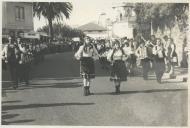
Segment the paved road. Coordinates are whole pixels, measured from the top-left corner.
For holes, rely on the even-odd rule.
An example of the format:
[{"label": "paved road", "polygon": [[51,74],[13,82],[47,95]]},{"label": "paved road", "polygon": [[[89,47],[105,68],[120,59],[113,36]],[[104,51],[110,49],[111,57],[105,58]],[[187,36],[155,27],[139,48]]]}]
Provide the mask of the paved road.
[{"label": "paved road", "polygon": [[[121,91],[122,91],[120,95],[114,95],[114,86],[109,80],[109,72],[101,69],[99,63],[96,64],[96,70],[97,76],[92,84],[92,88],[93,95],[86,97],[82,95],[82,81],[79,75],[79,62],[73,59],[73,53],[64,53],[60,54],[47,55],[45,61],[34,68],[32,72],[33,79],[29,87],[22,86],[17,90],[7,89],[7,97],[3,97],[2,106],[2,116],[3,124],[12,125],[83,125],[87,126],[91,125],[102,126],[145,126],[187,126],[187,83],[183,83],[179,81],[175,80],[164,79],[164,84],[158,84],[155,80],[155,76],[151,74],[150,79],[151,80],[145,81],[140,77],[129,77],[127,82],[122,83]],[[3,77],[4,81],[7,78]]]}]

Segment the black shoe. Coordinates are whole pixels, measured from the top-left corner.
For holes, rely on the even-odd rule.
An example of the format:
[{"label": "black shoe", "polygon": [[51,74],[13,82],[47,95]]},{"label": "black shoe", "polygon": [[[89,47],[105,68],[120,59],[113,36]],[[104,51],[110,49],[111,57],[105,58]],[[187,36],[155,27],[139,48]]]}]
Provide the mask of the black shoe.
[{"label": "black shoe", "polygon": [[90,92],[90,88],[91,87],[87,86],[87,95],[92,95],[94,94]]},{"label": "black shoe", "polygon": [[118,93],[120,93],[120,86],[118,86]]},{"label": "black shoe", "polygon": [[120,93],[120,87],[118,86],[115,87],[116,89],[115,93],[118,94]]},{"label": "black shoe", "polygon": [[87,88],[87,95],[90,95],[90,90],[88,85]]}]

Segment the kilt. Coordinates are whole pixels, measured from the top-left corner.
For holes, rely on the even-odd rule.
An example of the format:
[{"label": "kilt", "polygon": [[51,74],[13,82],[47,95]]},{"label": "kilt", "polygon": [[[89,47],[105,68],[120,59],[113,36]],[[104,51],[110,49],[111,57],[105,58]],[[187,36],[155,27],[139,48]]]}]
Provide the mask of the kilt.
[{"label": "kilt", "polygon": [[128,74],[126,66],[124,61],[120,60],[115,60],[117,61],[114,61],[112,66],[111,67],[111,73],[110,80],[113,81],[126,81],[127,80],[127,76]]},{"label": "kilt", "polygon": [[92,57],[81,57],[80,62],[80,73],[82,77],[88,79],[95,78],[95,68],[94,61]]}]

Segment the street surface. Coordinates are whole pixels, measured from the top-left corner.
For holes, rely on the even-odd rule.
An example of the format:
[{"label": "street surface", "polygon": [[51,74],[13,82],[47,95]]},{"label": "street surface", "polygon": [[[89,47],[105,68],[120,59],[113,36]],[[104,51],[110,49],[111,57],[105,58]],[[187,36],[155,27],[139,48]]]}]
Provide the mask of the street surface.
[{"label": "street surface", "polygon": [[2,98],[2,125],[58,125],[95,126],[93,125],[100,126],[187,126],[187,97],[188,91],[186,82],[182,82],[176,79],[172,80],[165,78],[164,77],[163,84],[159,84],[156,82],[154,74],[150,74],[150,80],[144,81],[141,76],[129,77],[127,82],[123,82],[121,86],[121,95],[115,95],[114,93],[115,89],[113,84],[109,80],[109,71],[102,70],[98,62],[96,62],[96,77],[93,81],[91,88],[91,91],[95,94],[90,96],[83,96],[82,80],[79,75],[79,62],[73,58],[73,53],[70,52],[66,53],[53,54],[45,56],[45,61],[32,68],[32,76],[31,85],[27,87],[21,85],[18,90],[14,90],[8,86],[9,80],[8,74],[3,70],[3,86],[6,90],[6,96]]}]

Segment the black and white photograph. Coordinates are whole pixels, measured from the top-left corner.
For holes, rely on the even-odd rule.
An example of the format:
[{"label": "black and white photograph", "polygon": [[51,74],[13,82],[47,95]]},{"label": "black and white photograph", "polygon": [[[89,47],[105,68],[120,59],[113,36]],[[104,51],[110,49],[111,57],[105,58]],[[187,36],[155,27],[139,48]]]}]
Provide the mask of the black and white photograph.
[{"label": "black and white photograph", "polygon": [[43,1],[37,0],[7,1],[1,1],[1,61],[1,126],[95,126],[120,126],[131,127],[135,126],[146,127],[188,127],[188,103],[189,61],[190,50],[189,37],[189,0],[176,1],[174,0],[147,1],[117,0],[95,0]]}]

